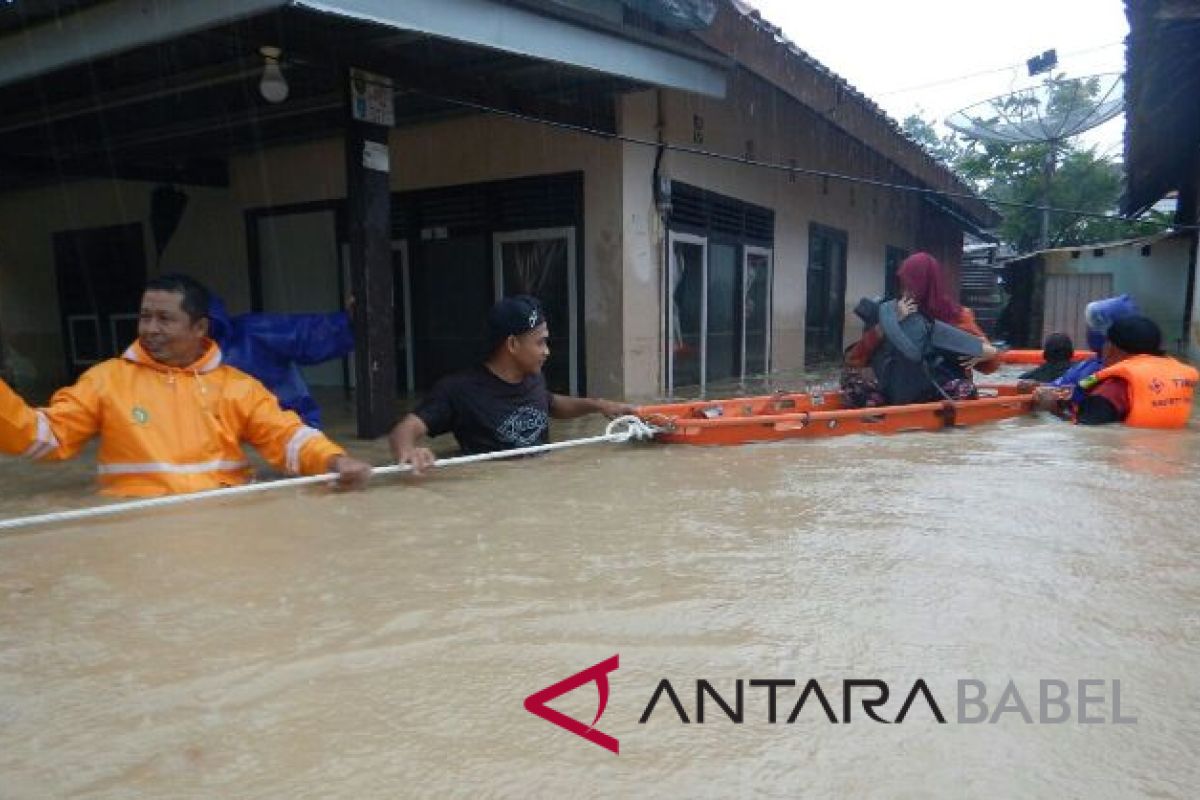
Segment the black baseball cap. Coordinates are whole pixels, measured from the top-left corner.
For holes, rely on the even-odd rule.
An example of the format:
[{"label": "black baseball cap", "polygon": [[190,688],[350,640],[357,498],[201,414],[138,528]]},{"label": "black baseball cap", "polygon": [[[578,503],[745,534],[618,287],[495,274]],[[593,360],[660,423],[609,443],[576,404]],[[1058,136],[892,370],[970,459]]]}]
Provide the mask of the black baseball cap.
[{"label": "black baseball cap", "polygon": [[519,336],[533,330],[546,321],[544,311],[538,299],[528,295],[516,295],[502,299],[490,309],[487,319],[490,340],[493,345],[497,345],[509,336]]},{"label": "black baseball cap", "polygon": [[1123,351],[1132,355],[1148,354],[1162,355],[1162,335],[1159,326],[1152,320],[1143,316],[1135,315],[1118,319],[1112,323],[1107,332],[1108,341]]}]

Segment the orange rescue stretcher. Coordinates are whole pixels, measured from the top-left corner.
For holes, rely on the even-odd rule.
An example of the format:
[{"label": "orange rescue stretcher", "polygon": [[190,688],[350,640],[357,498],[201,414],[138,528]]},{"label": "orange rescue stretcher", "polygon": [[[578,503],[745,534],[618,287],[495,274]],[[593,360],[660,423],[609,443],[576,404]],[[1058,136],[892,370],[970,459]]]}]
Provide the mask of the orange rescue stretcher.
[{"label": "orange rescue stretcher", "polygon": [[[1000,351],[997,357],[1001,362],[1006,364],[1037,365],[1044,363],[1043,350],[1017,349]],[[1095,355],[1091,351],[1083,350],[1074,350],[1071,360],[1075,362],[1083,361]]]},{"label": "orange rescue stretcher", "polygon": [[841,394],[836,391],[820,394],[798,393],[718,400],[703,400],[639,407],[635,414],[662,431],[654,439],[661,442],[703,445],[732,445],[800,438],[815,438],[863,433],[888,434],[910,431],[930,431],[1003,420],[1033,413],[1032,387],[1008,385],[980,385],[979,399],[853,409],[843,407]]}]

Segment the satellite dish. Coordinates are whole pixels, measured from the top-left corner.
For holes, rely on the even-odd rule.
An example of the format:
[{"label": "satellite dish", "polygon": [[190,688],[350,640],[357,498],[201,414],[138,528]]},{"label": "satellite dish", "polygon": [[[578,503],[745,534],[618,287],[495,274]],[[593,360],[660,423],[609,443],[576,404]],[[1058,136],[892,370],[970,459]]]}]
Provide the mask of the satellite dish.
[{"label": "satellite dish", "polygon": [[1049,211],[1049,186],[1055,167],[1056,152],[1065,140],[1098,126],[1116,117],[1124,110],[1123,77],[1119,74],[1103,74],[1079,78],[1049,78],[1042,84],[980,102],[956,112],[946,119],[946,125],[963,136],[986,142],[1013,145],[1042,143],[1050,145],[1046,160],[1041,241],[1042,248],[1048,247]]},{"label": "satellite dish", "polygon": [[1058,142],[1104,123],[1121,113],[1124,107],[1123,80],[1119,73],[1080,78],[1047,80],[1044,84],[980,102],[952,114],[946,121],[947,126],[966,136],[984,141],[1011,144]]}]

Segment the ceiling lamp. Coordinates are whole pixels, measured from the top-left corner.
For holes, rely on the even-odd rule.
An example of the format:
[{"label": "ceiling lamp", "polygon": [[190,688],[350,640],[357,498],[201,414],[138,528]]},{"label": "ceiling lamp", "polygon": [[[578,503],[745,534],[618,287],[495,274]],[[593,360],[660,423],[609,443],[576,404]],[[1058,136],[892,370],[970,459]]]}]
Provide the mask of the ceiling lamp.
[{"label": "ceiling lamp", "polygon": [[259,90],[264,99],[273,104],[285,101],[289,94],[289,86],[282,72],[279,61],[282,53],[281,48],[270,46],[264,46],[259,49],[265,61],[262,77],[259,84]]}]

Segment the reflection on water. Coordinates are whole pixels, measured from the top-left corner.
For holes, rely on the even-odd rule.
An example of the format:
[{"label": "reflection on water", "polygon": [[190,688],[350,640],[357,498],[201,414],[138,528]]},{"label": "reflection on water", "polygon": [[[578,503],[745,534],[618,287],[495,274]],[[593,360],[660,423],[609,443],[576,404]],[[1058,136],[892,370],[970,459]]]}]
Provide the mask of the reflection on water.
[{"label": "reflection on water", "polygon": [[[679,796],[1194,797],[1200,744],[1200,549],[1193,521],[1200,510],[1200,441],[1195,426],[1181,434],[1077,427],[1040,417],[963,430],[723,448],[600,445],[514,463],[465,467],[420,480],[382,480],[360,495],[294,491],[0,538],[0,795],[120,797]],[[682,725],[659,713],[645,726],[637,720],[660,677],[686,687],[705,677],[725,691],[741,678],[881,678],[903,691],[922,676],[940,697],[952,697],[958,677],[1036,687],[1038,678],[1120,678],[1124,713],[1138,716],[1138,726],[1027,726],[1011,716],[995,726],[934,725],[923,711],[904,725],[831,725],[807,711],[795,725],[768,725],[748,695],[747,724]],[[524,696],[616,653],[622,658],[600,728],[622,740],[617,758],[524,712]],[[94,501],[79,492],[91,480],[85,465],[42,469],[0,464],[0,515],[9,516]],[[595,691],[587,686],[555,705],[586,721],[595,714]],[[561,428],[558,439],[593,433],[596,420]],[[382,462],[382,443],[367,452]]]}]

